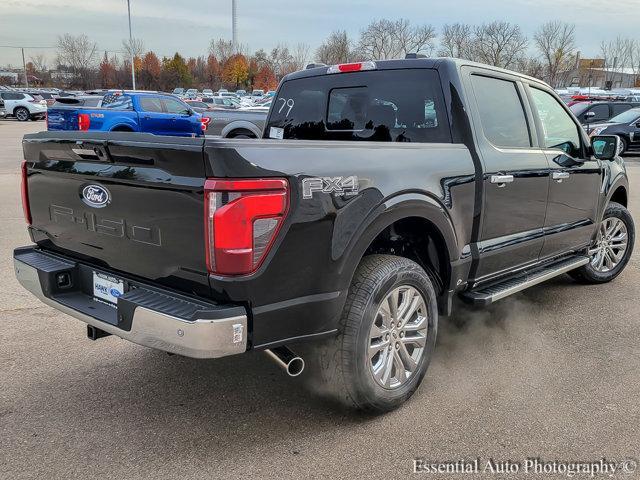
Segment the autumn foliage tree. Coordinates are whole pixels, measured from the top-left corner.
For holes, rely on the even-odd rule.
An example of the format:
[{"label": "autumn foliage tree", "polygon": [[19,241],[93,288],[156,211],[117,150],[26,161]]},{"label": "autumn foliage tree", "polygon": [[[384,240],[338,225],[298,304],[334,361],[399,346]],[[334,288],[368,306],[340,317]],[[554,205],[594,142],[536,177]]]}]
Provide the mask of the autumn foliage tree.
[{"label": "autumn foliage tree", "polygon": [[233,85],[237,88],[241,85],[243,85],[247,82],[249,74],[249,63],[245,56],[241,54],[234,54],[226,62],[223,69],[223,80]]},{"label": "autumn foliage tree", "polygon": [[161,87],[166,90],[170,90],[178,86],[185,88],[191,86],[193,80],[186,63],[183,57],[177,53],[171,58],[163,58],[161,77]]},{"label": "autumn foliage tree", "polygon": [[102,89],[103,88],[116,88],[116,66],[114,61],[108,57],[107,52],[105,52],[102,60],[99,66],[99,76]]},{"label": "autumn foliage tree", "polygon": [[155,89],[159,87],[159,80],[162,68],[160,60],[154,52],[150,51],[145,54],[142,58],[138,80],[143,88],[148,89]]},{"label": "autumn foliage tree", "polygon": [[213,88],[214,85],[218,85],[220,83],[221,69],[220,63],[214,55],[210,54],[207,59],[206,72],[206,78],[210,88]]},{"label": "autumn foliage tree", "polygon": [[275,90],[278,83],[275,72],[273,70],[268,64],[264,64],[259,68],[255,77],[254,84],[254,88],[258,89],[262,89],[266,91],[271,90]]}]

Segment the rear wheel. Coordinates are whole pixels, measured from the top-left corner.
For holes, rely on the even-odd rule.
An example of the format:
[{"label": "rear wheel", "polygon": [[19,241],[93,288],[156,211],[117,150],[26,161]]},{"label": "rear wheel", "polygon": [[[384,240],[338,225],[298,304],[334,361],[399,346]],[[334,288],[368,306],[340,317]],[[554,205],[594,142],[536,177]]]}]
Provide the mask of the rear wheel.
[{"label": "rear wheel", "polygon": [[635,237],[635,232],[633,218],[625,207],[615,202],[611,202],[608,206],[601,221],[595,241],[589,249],[590,262],[586,265],[568,273],[575,279],[584,283],[603,283],[611,281],[620,274],[627,264],[632,253]]},{"label": "rear wheel", "polygon": [[14,110],[14,116],[15,116],[17,120],[24,122],[24,121],[28,121],[30,118],[30,113],[28,109],[24,107],[19,107]]},{"label": "rear wheel", "polygon": [[254,134],[250,131],[242,129],[243,130],[237,130],[233,131],[228,134],[227,138],[245,139],[252,138],[256,138],[256,135]]},{"label": "rear wheel", "polygon": [[427,370],[435,344],[438,322],[436,296],[431,280],[421,267],[409,259],[387,255],[372,255],[364,258],[356,271],[343,312],[338,336],[319,345],[311,361],[318,365],[321,379],[333,395],[345,405],[359,409],[383,412],[397,408],[413,394],[420,384]]}]

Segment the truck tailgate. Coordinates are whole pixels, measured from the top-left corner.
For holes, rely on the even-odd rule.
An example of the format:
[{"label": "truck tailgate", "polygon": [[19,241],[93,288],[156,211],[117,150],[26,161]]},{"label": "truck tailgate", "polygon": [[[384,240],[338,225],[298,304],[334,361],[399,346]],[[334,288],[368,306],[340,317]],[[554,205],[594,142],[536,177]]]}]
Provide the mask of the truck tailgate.
[{"label": "truck tailgate", "polygon": [[47,112],[47,130],[78,130],[78,115],[80,111],[81,107],[56,107],[54,108],[49,108]]},{"label": "truck tailgate", "polygon": [[95,265],[120,271],[191,293],[209,295],[209,287],[205,259],[203,211],[205,171],[203,157],[203,139],[162,137],[146,134],[116,133],[43,132],[25,136],[23,144],[27,170],[27,189],[32,220],[31,235],[40,246],[72,255]]}]

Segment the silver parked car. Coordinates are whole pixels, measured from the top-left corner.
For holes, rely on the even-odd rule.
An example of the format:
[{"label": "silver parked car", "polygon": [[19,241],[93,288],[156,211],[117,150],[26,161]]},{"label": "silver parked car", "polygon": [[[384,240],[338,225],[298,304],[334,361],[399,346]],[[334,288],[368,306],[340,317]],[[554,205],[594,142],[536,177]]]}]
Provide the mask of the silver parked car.
[{"label": "silver parked car", "polygon": [[267,116],[267,111],[250,111],[239,109],[234,110],[224,109],[216,109],[203,112],[203,115],[212,118],[207,129],[207,135],[220,136],[226,138],[261,138],[264,128]]}]

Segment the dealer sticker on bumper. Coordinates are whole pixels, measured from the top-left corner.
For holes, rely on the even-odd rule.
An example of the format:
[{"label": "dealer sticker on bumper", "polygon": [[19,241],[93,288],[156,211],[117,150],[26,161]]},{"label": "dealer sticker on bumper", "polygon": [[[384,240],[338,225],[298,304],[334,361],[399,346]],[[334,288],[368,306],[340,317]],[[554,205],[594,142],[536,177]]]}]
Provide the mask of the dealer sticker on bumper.
[{"label": "dealer sticker on bumper", "polygon": [[123,281],[111,276],[103,274],[97,272],[93,272],[93,291],[94,297],[108,302],[112,304],[117,304],[117,298],[123,295],[124,291],[124,285]]}]

